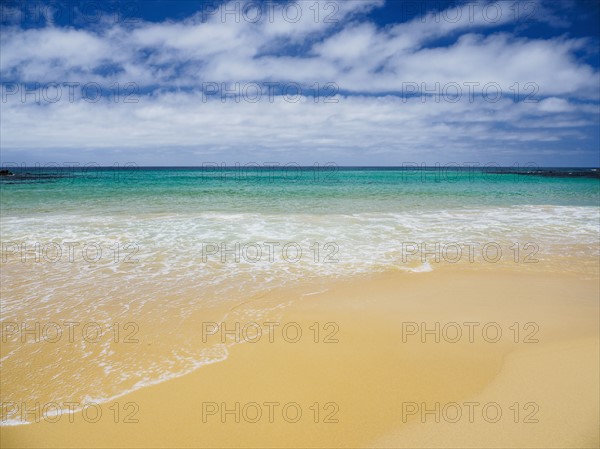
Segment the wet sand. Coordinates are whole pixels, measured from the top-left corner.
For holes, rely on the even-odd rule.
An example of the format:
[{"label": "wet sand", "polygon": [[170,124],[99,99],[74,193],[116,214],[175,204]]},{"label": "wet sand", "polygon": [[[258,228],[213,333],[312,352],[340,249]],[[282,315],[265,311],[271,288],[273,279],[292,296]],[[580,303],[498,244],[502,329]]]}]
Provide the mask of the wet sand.
[{"label": "wet sand", "polygon": [[[273,315],[270,334],[263,333],[258,341],[230,346],[227,360],[203,367],[188,375],[139,390],[102,405],[102,417],[93,423],[79,412],[53,423],[45,421],[23,426],[2,427],[1,447],[228,447],[458,447],[598,447],[599,397],[599,279],[580,280],[577,276],[506,272],[467,272],[452,268],[426,273],[388,273],[272,292],[256,300],[255,308],[288,300],[292,303]],[[225,325],[230,335],[212,334],[205,338],[227,341],[235,337],[235,313]]]}]

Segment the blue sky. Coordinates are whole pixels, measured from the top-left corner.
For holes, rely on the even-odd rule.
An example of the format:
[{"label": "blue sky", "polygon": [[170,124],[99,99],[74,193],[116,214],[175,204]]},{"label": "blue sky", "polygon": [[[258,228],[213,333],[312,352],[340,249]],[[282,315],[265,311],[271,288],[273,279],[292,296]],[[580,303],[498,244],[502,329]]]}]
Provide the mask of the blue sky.
[{"label": "blue sky", "polygon": [[1,5],[0,72],[2,79],[0,138],[2,163],[98,163],[104,165],[133,162],[139,165],[201,165],[208,162],[241,163],[294,162],[305,165],[332,162],[342,165],[402,165],[408,163],[495,163],[506,165],[534,163],[540,166],[600,166],[599,41],[600,2],[583,0],[459,1],[312,0],[291,2],[228,1],[110,1],[28,2],[7,0]]}]

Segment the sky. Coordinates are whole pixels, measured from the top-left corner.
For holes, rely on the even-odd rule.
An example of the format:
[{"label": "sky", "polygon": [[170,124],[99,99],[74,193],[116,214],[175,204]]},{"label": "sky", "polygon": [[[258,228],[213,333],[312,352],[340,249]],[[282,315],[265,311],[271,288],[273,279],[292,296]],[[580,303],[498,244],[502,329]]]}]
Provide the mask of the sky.
[{"label": "sky", "polygon": [[439,0],[203,1],[194,0],[44,1],[1,0],[0,7],[0,161],[4,164],[97,164],[101,165],[200,166],[207,163],[242,164],[327,164],[370,166],[399,166],[410,164],[600,166],[600,3],[596,0],[443,1]]}]

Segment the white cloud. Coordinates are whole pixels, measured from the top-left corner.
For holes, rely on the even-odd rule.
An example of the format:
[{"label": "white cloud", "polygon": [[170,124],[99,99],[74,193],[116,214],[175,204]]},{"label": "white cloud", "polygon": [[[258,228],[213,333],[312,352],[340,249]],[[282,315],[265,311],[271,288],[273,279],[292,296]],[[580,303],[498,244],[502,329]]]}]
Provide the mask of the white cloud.
[{"label": "white cloud", "polygon": [[[515,147],[526,141],[534,152],[537,143],[586,139],[583,127],[597,124],[598,71],[576,58],[589,42],[563,36],[550,39],[523,38],[496,27],[519,23],[510,2],[500,2],[501,13],[497,21],[485,2],[471,8],[450,8],[440,16],[431,15],[383,28],[366,20],[363,14],[383,4],[380,0],[338,2],[333,21],[326,22],[325,2],[321,2],[319,21],[305,2],[302,17],[295,23],[283,19],[281,4],[271,20],[266,15],[259,23],[223,21],[217,13],[204,20],[200,13],[180,22],[124,24],[108,23],[88,29],[47,27],[39,29],[6,28],[0,38],[2,79],[23,82],[99,82],[106,86],[134,82],[141,88],[158,85],[161,90],[139,94],[140,103],[65,101],[40,106],[15,95],[2,105],[2,152],[14,156],[20,150],[34,155],[40,149],[56,152],[75,149],[123,151],[152,164],[167,149],[181,149],[181,156],[214,154],[215,149],[233,154],[256,155],[299,154],[315,160],[321,153],[363,164],[370,151],[400,163],[399,158],[453,151],[455,156],[474,157],[484,146],[495,154],[513,154]],[[197,89],[205,82],[233,82],[294,81],[306,88],[316,83],[335,82],[349,97],[341,97],[338,104],[315,103],[309,97],[294,105],[279,98],[274,102],[204,102]],[[386,94],[405,91],[409,82],[428,89],[456,82],[463,90],[458,102],[412,99],[407,101]],[[478,94],[487,83],[497,83],[503,91],[499,102],[484,101],[479,94],[470,103],[466,83],[479,83],[473,88]],[[512,102],[516,82],[522,98],[532,92],[543,101],[535,103]],[[541,17],[548,22],[558,20],[545,8]]]},{"label": "white cloud", "polygon": [[[418,98],[403,100],[397,97],[340,97],[338,103],[315,103],[308,97],[297,103],[290,103],[277,96],[274,101],[257,103],[211,100],[206,101],[198,94],[188,93],[166,94],[146,98],[138,104],[115,104],[109,101],[94,103],[60,103],[42,108],[34,104],[6,103],[1,128],[3,147],[31,152],[39,148],[49,151],[71,148],[81,150],[105,150],[109,160],[112,150],[142,149],[135,162],[143,164],[153,160],[167,150],[177,149],[180,156],[185,157],[193,154],[211,156],[217,147],[226,155],[236,154],[244,161],[260,160],[268,155],[285,160],[301,156],[305,162],[321,160],[325,154],[344,160],[359,160],[374,150],[399,163],[416,158],[420,155],[442,154],[444,159],[461,156],[474,158],[483,143],[493,152],[493,160],[504,157],[504,152],[516,144],[559,140],[564,137],[579,137],[563,121],[576,116],[576,107],[572,106],[572,115],[545,115],[543,127],[553,127],[552,131],[537,129],[538,112],[548,110],[546,104],[515,108],[510,98],[492,104],[480,99],[471,104],[466,100],[458,103],[440,102],[433,105]],[[499,124],[509,126],[503,133],[496,130]]]}]

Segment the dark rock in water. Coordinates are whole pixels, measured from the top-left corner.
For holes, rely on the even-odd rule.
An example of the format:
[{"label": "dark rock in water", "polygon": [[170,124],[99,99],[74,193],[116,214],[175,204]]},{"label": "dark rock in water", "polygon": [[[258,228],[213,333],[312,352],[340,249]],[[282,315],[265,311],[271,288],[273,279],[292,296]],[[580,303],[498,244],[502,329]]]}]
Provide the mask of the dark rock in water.
[{"label": "dark rock in water", "polygon": [[516,174],[533,176],[552,177],[559,178],[557,177],[568,178],[600,178],[600,172],[596,171],[578,171],[574,172],[572,171],[568,172],[564,171],[533,171],[535,172],[518,173]]},{"label": "dark rock in water", "polygon": [[596,169],[561,170],[542,170],[530,170],[526,171],[520,170],[513,170],[509,169],[507,170],[498,170],[487,173],[500,174],[511,174],[525,176],[535,176],[557,178],[600,178],[600,171]]},{"label": "dark rock in water", "polygon": [[3,184],[7,183],[12,184],[19,182],[52,182],[64,177],[63,175],[59,175],[50,173],[32,172],[25,172],[19,171],[15,173],[3,168],[0,172],[0,179],[2,179]]}]

